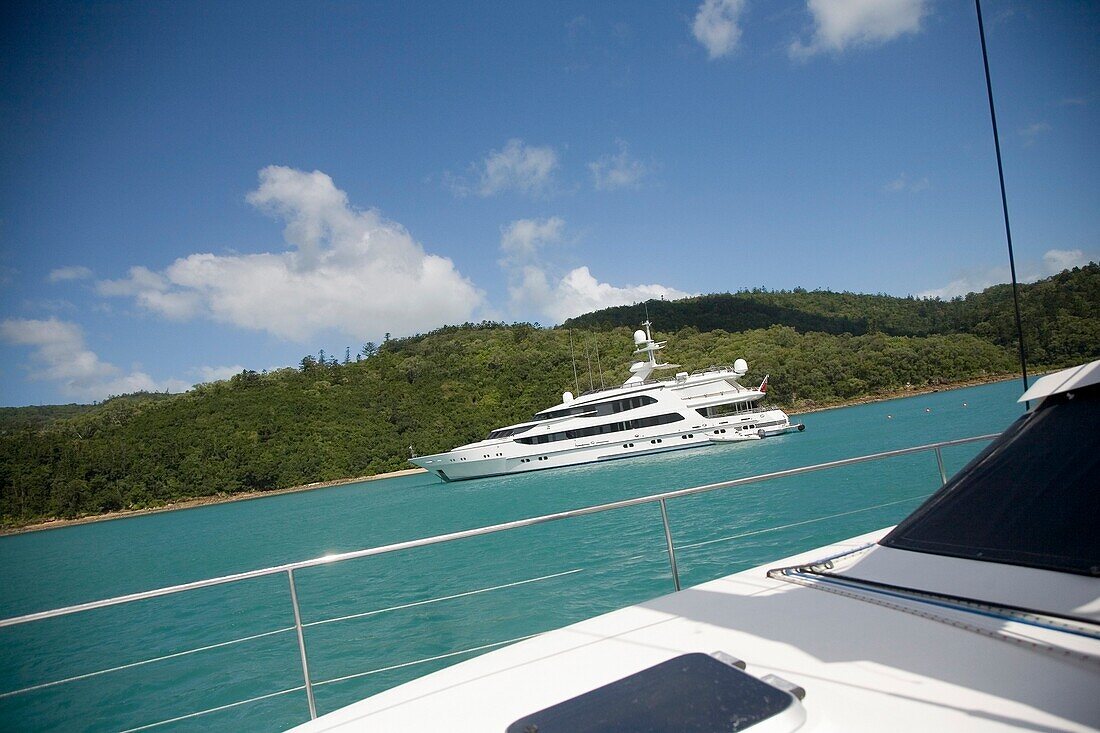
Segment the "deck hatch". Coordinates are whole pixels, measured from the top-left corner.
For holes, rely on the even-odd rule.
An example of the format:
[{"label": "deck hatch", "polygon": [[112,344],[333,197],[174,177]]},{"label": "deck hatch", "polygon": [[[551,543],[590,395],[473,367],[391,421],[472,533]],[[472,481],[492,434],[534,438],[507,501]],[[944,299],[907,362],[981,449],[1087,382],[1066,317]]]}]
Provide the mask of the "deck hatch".
[{"label": "deck hatch", "polygon": [[804,709],[793,695],[712,656],[700,652],[679,656],[515,721],[507,729],[507,733],[657,733],[685,732],[710,733],[746,730],[763,721],[782,715],[790,725],[769,726],[769,730],[795,730],[804,720]]}]

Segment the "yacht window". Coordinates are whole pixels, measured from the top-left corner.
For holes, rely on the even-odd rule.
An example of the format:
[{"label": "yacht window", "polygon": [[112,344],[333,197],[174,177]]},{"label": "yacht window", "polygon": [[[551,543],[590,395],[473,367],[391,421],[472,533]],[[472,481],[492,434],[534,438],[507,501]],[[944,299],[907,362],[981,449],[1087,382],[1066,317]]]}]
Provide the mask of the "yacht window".
[{"label": "yacht window", "polygon": [[516,438],[517,442],[531,445],[552,442],[569,439],[574,439],[643,428],[672,423],[684,420],[683,416],[677,413],[666,414],[635,419],[621,422],[609,423],[521,438]]},{"label": "yacht window", "polygon": [[550,411],[537,413],[533,419],[540,421],[592,412],[591,417],[615,414],[621,412],[656,403],[656,399],[648,395],[636,395],[634,396],[611,401],[589,404]]},{"label": "yacht window", "polygon": [[697,408],[697,412],[702,416],[708,418],[723,417],[731,415],[735,415],[746,414],[758,411],[760,404],[760,400],[748,401],[744,401],[727,403],[703,408]]},{"label": "yacht window", "polygon": [[492,431],[487,437],[487,439],[491,439],[507,437],[521,433],[531,429],[534,425],[527,425],[518,427],[504,428]]},{"label": "yacht window", "polygon": [[1096,481],[1100,473],[1100,431],[1097,427],[1100,410],[1100,384],[1083,389],[1047,398],[1037,409],[1023,416],[881,541],[882,545],[907,550],[1089,575],[1100,576],[1100,535],[1095,522],[1100,515],[1100,490]]}]

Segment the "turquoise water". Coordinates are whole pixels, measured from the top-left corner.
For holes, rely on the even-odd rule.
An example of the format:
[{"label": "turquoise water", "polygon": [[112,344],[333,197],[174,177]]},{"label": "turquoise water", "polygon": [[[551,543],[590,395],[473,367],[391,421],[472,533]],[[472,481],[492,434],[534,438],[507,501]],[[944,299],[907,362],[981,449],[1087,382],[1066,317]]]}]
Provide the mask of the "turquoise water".
[{"label": "turquoise water", "polygon": [[[1022,413],[1015,381],[805,415],[805,433],[625,461],[449,484],[424,474],[0,538],[0,618],[175,584],[663,491],[909,446],[1000,431]],[[533,634],[672,591],[659,509],[648,505],[295,573],[304,624],[373,611],[356,619],[311,626],[305,632],[314,683],[376,670],[371,674],[315,687],[320,714],[478,653],[470,652],[405,666],[401,665]],[[300,686],[302,677],[285,574],[0,630],[0,730],[124,731]],[[682,584],[690,585],[898,521],[940,484],[934,455],[930,453],[710,493],[668,503]],[[281,730],[309,719],[304,691],[296,691],[165,725],[152,730]],[[215,648],[13,695],[4,693],[206,646]],[[945,450],[948,473],[958,469],[985,444]],[[229,647],[218,643],[268,633]]]}]

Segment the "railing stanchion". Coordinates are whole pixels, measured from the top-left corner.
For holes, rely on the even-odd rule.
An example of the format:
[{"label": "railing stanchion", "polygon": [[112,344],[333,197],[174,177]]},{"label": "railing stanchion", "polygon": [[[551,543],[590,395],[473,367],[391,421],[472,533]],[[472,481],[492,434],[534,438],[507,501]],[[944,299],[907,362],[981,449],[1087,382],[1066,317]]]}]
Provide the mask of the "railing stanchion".
[{"label": "railing stanchion", "polygon": [[946,485],[947,479],[942,454],[940,447],[935,447],[935,453],[941,478],[942,485]]},{"label": "railing stanchion", "polygon": [[669,523],[665,499],[660,499],[659,503],[661,511],[670,565],[676,592],[681,590],[673,542]]},{"label": "railing stanchion", "polygon": [[309,669],[299,606],[294,579],[293,569],[287,569],[291,599],[303,673],[304,683],[311,719],[316,719],[317,715],[314,694]]}]

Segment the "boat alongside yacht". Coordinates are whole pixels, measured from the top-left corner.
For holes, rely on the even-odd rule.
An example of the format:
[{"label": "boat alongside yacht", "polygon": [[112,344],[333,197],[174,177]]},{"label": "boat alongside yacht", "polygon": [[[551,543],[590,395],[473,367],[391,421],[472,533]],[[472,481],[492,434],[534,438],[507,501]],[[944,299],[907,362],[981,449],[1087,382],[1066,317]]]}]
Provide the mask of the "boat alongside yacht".
[{"label": "boat alongside yacht", "polygon": [[633,336],[636,356],[642,357],[630,366],[631,375],[621,386],[593,391],[577,397],[565,391],[561,404],[539,411],[528,421],[495,429],[485,439],[433,455],[413,457],[410,461],[448,482],[583,464],[762,438],[805,429],[803,424],[793,423],[782,409],[765,407],[767,376],[755,390],[739,384],[749,369],[744,359],[737,359],[732,366],[678,373],[671,379],[650,379],[656,371],[675,369],[678,365],[657,362],[657,354],[667,343],[653,340],[648,319]]}]

